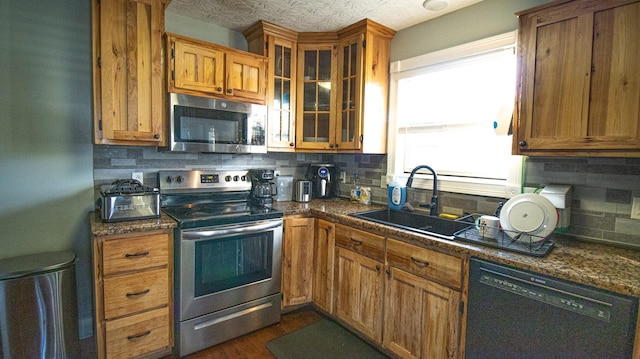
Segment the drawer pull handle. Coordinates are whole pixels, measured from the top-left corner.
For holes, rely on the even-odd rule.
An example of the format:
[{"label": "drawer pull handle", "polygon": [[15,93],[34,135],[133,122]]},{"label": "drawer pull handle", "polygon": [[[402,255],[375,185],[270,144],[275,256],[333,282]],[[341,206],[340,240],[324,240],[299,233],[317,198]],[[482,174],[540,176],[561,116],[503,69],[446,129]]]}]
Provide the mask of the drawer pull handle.
[{"label": "drawer pull handle", "polygon": [[411,257],[412,262],[419,266],[426,267],[430,266],[428,261],[424,261],[416,258],[412,256]]},{"label": "drawer pull handle", "polygon": [[126,259],[127,258],[131,258],[142,257],[149,255],[150,252],[148,251],[143,251],[145,252],[141,252],[133,254],[128,254],[130,253],[125,254]]},{"label": "drawer pull handle", "polygon": [[134,293],[127,293],[126,296],[130,298],[132,297],[136,297],[144,295],[149,293],[150,291],[150,289],[146,289],[146,290],[140,292]]},{"label": "drawer pull handle", "polygon": [[350,238],[351,243],[352,242],[356,244],[354,245],[361,245],[364,243],[360,240],[357,240],[353,238]]},{"label": "drawer pull handle", "polygon": [[146,336],[150,334],[151,332],[152,331],[148,330],[143,333],[140,334],[127,336],[128,341],[129,340],[133,340],[141,338]]}]

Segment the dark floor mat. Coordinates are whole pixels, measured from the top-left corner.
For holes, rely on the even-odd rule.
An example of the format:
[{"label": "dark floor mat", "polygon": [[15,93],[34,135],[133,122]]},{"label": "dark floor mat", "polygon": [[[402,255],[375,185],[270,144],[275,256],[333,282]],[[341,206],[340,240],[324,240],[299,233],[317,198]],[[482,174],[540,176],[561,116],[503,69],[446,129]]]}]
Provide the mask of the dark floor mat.
[{"label": "dark floor mat", "polygon": [[266,345],[269,350],[279,359],[325,359],[329,358],[334,359],[338,359],[342,358],[349,359],[384,359],[389,358],[347,330],[331,320],[323,319],[315,323],[276,339],[269,341]]}]

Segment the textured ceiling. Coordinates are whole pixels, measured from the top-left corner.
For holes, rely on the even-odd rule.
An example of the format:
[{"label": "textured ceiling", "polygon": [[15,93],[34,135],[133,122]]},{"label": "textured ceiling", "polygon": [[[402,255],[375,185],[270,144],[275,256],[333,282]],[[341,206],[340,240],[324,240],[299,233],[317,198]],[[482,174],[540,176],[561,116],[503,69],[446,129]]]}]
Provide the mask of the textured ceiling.
[{"label": "textured ceiling", "polygon": [[436,11],[429,11],[422,6],[423,0],[238,0],[172,0],[167,11],[241,32],[260,19],[300,32],[313,32],[336,31],[363,19],[367,18],[393,29],[397,31],[459,9],[481,1],[482,0],[445,0],[449,4],[444,10]]}]

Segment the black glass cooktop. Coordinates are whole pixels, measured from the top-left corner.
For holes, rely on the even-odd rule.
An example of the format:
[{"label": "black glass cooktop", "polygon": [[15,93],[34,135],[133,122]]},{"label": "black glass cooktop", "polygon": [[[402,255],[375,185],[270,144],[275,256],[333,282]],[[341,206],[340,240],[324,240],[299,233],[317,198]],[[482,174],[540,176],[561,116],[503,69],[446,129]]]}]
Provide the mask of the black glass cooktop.
[{"label": "black glass cooktop", "polygon": [[179,228],[187,228],[204,227],[253,221],[276,218],[281,218],[283,215],[282,211],[275,209],[262,206],[253,205],[248,202],[240,202],[236,203],[218,203],[174,206],[161,208],[164,212],[178,222]]}]

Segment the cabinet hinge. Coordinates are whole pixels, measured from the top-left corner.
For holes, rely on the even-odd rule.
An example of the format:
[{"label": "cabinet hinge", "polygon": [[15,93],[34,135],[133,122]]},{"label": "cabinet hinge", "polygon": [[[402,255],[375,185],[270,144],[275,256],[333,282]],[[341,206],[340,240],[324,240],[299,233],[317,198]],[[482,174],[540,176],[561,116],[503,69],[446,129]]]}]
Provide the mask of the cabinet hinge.
[{"label": "cabinet hinge", "polygon": [[464,313],[464,302],[460,302],[459,307],[459,311],[460,313]]},{"label": "cabinet hinge", "polygon": [[360,135],[360,143],[363,143],[363,135]]},{"label": "cabinet hinge", "polygon": [[175,81],[175,72],[173,69],[171,72],[171,77],[172,81]]},{"label": "cabinet hinge", "polygon": [[98,57],[97,60],[97,67],[100,68],[101,68],[101,57]]},{"label": "cabinet hinge", "polygon": [[102,120],[99,120],[98,123],[98,129],[101,133],[102,129]]},{"label": "cabinet hinge", "polygon": [[171,58],[174,59],[175,57],[175,52],[173,48],[171,48]]},{"label": "cabinet hinge", "polygon": [[363,40],[362,45],[363,48],[366,48],[366,40]]}]

